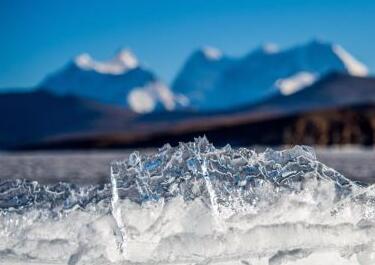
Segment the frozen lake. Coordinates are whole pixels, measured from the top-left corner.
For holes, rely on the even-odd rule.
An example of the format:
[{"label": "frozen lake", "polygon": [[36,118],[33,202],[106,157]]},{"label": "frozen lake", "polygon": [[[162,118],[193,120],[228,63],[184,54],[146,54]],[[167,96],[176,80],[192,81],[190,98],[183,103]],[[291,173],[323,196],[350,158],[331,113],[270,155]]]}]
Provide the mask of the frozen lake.
[{"label": "frozen lake", "polygon": [[[94,184],[108,182],[110,169],[110,162],[114,160],[122,160],[127,158],[132,151],[127,150],[120,151],[68,151],[46,152],[20,153],[4,153],[0,154],[0,179],[6,179],[23,178],[37,180],[43,183],[52,183],[60,181],[66,181],[81,184]],[[321,148],[316,150],[318,160],[335,169],[347,177],[356,180],[360,180],[371,183],[375,183],[375,149],[348,148],[333,148],[323,149]],[[155,152],[151,150],[144,150],[141,152]]]}]

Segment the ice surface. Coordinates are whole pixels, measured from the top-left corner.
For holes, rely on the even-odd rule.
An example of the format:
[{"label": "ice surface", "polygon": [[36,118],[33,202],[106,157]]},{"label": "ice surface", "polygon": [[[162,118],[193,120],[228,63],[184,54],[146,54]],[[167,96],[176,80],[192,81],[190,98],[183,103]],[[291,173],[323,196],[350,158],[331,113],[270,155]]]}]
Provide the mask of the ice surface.
[{"label": "ice surface", "polygon": [[95,204],[103,200],[111,197],[111,192],[108,185],[96,185],[80,186],[73,184],[60,182],[60,183],[53,185],[42,185],[35,181],[16,179],[18,180],[4,180],[0,181],[0,210],[5,211],[19,211],[21,212],[30,208],[35,209],[47,209],[55,212],[59,212],[76,208],[85,208],[86,206]]},{"label": "ice surface", "polygon": [[120,197],[139,202],[150,200],[158,200],[162,198],[167,200],[180,195],[186,200],[192,200],[198,197],[210,197],[208,188],[211,184],[218,194],[218,200],[226,201],[231,195],[241,193],[241,198],[251,203],[259,199],[258,189],[263,194],[263,186],[272,185],[277,191],[294,192],[301,191],[305,183],[312,180],[334,182],[340,197],[344,192],[349,192],[353,183],[336,171],[319,162],[312,148],[305,146],[297,146],[291,149],[280,151],[269,149],[261,153],[257,153],[253,150],[245,148],[233,149],[229,146],[217,149],[204,138],[198,138],[194,142],[182,143],[177,147],[166,145],[155,154],[146,155],[135,152],[131,154],[128,160],[112,163],[113,176],[117,179]]},{"label": "ice surface", "polygon": [[217,149],[203,137],[174,147],[167,145],[154,154],[147,155],[135,152],[126,160],[112,163],[111,183],[100,186],[81,186],[65,183],[45,185],[23,180],[13,181],[2,181],[0,185],[0,264],[97,264],[250,264],[254,265],[345,264],[375,265],[375,188],[350,181],[339,173],[319,162],[312,148],[301,146],[279,151],[269,149],[259,153],[247,148],[233,149],[228,146]]}]

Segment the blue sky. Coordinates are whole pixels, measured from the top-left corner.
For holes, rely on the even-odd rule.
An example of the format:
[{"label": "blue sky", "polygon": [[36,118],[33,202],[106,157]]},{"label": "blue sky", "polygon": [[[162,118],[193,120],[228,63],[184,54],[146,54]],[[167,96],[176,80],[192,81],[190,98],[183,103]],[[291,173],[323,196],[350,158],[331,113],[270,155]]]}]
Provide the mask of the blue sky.
[{"label": "blue sky", "polygon": [[238,56],[243,54],[263,43],[271,42],[276,43],[282,48],[305,42],[313,38],[318,38],[338,43],[367,65],[373,74],[375,67],[375,1],[351,1],[268,0],[259,1],[223,0],[140,0],[106,1],[100,0],[75,1],[67,0],[61,1],[39,0],[0,0],[0,33],[1,39],[0,60],[0,88],[35,86],[45,75],[59,68],[76,55],[85,51],[100,59],[108,59],[121,47],[130,47],[142,62],[152,69],[167,82],[171,81],[189,54],[195,49],[204,45],[210,45],[218,48],[231,55]]}]

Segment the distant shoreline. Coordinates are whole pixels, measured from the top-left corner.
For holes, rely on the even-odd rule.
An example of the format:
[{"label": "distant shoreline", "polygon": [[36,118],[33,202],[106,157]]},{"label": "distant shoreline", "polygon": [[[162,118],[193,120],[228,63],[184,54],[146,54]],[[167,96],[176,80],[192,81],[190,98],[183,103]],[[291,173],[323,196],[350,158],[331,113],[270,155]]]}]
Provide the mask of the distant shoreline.
[{"label": "distant shoreline", "polygon": [[[133,150],[89,150],[87,151],[50,151],[28,152],[0,152],[0,179],[11,179],[24,178],[38,181],[44,183],[70,182],[82,185],[100,184],[109,183],[110,162],[116,160],[125,160]],[[367,148],[362,148],[358,146],[325,148],[318,147],[316,150],[318,160],[335,169],[347,177],[351,179],[368,183],[375,183],[375,166],[373,162],[375,159],[375,149]],[[152,152],[156,149],[140,149],[141,152]],[[264,149],[264,147],[259,147],[259,150]]]}]

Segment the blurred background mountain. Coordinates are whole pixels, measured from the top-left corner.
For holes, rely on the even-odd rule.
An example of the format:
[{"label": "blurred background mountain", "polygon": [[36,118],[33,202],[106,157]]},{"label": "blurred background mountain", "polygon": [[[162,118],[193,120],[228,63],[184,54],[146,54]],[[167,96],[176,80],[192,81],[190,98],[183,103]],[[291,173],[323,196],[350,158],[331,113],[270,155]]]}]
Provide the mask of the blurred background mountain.
[{"label": "blurred background mountain", "polygon": [[[131,49],[120,48],[110,60],[98,60],[88,53],[79,54],[60,68],[47,71],[36,85],[18,87],[8,80],[22,78],[22,74],[1,73],[0,80],[4,83],[0,92],[0,149],[81,149],[151,147],[168,143],[175,144],[204,134],[217,145],[273,145],[303,144],[329,146],[349,144],[371,146],[375,144],[375,81],[368,67],[339,44],[319,38],[305,39],[305,34],[297,34],[288,21],[279,21],[283,34],[299,41],[284,48],[268,43],[249,49],[238,56],[231,56],[214,47],[207,46],[194,50],[192,43],[197,41],[196,36],[191,36],[191,52],[180,66],[175,66],[175,74],[170,77],[168,83],[159,73],[158,65],[150,65],[141,61]],[[236,8],[223,1],[210,1],[215,6],[203,4],[201,14],[197,14],[200,5],[194,1],[188,6],[177,7],[175,3],[164,1],[157,7],[142,2],[124,1],[120,3],[115,1],[111,9],[102,11],[99,15],[106,29],[113,29],[131,22],[148,30],[151,26],[147,22],[156,14],[182,28],[180,19],[187,20],[198,17],[186,34],[191,35],[193,30],[203,34],[205,26],[212,26],[201,15],[223,14],[221,37],[238,44],[244,34],[250,34],[254,42],[261,42],[254,33],[259,30],[242,28],[256,20],[261,28],[270,35],[279,36],[278,29],[266,28],[286,15],[273,13],[281,4],[275,1],[270,5],[239,2]],[[69,36],[72,31],[79,33],[79,11],[88,11],[80,14],[84,22],[81,26],[81,43],[88,39],[87,27],[107,41],[117,34],[96,29],[95,11],[103,7],[95,0],[90,7],[70,2],[63,5],[62,13],[72,11],[72,17],[59,15],[54,19],[48,11],[57,11],[46,2],[40,1],[35,10],[41,14],[41,18],[34,18],[28,13],[19,20],[32,18],[30,24],[26,26],[14,21],[10,14],[17,15],[15,4],[4,1],[4,19],[12,28],[1,27],[2,32],[12,32],[8,40],[16,45],[25,40],[30,28],[38,31],[35,35],[43,34],[39,29],[53,29],[41,37],[48,42],[61,27],[73,46],[75,37]],[[349,14],[354,17],[365,7],[369,7],[362,15],[362,20],[351,21],[353,25],[367,22],[367,15],[375,6],[369,2],[363,3],[360,10],[357,2],[352,9],[349,1],[344,3],[333,1],[324,8],[311,2],[302,5],[294,1],[285,1],[281,7],[285,12],[295,11],[295,18],[308,28],[310,16],[324,18],[328,28],[322,28],[323,36],[336,31],[350,34],[358,28],[341,28],[331,23],[337,20],[337,10],[343,20]],[[140,43],[149,42],[153,53],[159,54],[158,37],[148,35]],[[19,54],[3,51],[0,55],[8,57],[4,61],[5,66],[21,60]],[[164,58],[158,60],[165,66],[179,44],[169,43]],[[141,9],[152,17],[135,18],[128,12]],[[238,32],[237,40],[224,29],[237,26]],[[120,17],[115,9],[120,6],[129,9],[125,12],[129,17]],[[206,33],[202,44],[220,40]],[[52,20],[50,27],[38,27],[41,21]],[[269,12],[275,15],[265,24],[261,24],[264,19],[269,17]],[[24,12],[28,4],[22,2],[19,12]],[[165,27],[165,21],[160,21],[159,29]],[[39,49],[49,49],[39,42]],[[255,18],[250,15],[263,9]],[[156,13],[150,13],[149,8],[155,7]],[[58,25],[64,17],[66,25]],[[316,21],[316,26],[320,28],[322,21]],[[106,11],[113,16],[105,18]],[[332,17],[326,18],[328,9]],[[172,30],[175,37],[181,35]],[[185,10],[188,14],[179,14]],[[34,36],[29,40],[33,44]],[[137,19],[145,21],[136,23]],[[349,21],[339,20],[345,24]]]}]

